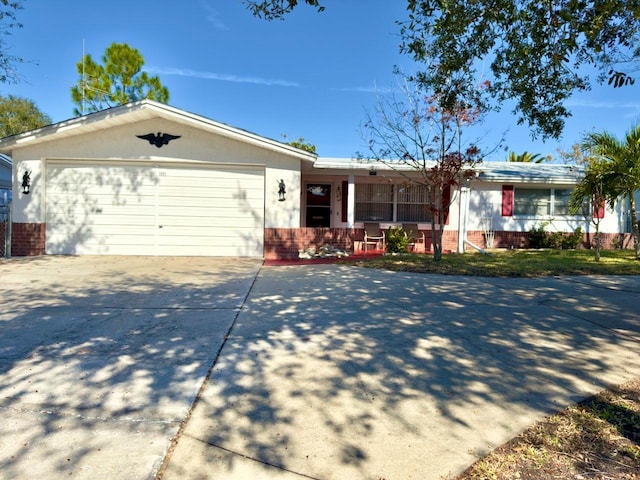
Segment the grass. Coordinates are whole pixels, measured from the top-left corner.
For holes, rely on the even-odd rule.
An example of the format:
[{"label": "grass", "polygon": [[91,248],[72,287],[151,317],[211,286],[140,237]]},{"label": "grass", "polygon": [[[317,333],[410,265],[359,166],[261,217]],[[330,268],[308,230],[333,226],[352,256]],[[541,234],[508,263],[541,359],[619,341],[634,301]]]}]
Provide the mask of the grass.
[{"label": "grass", "polygon": [[517,437],[476,462],[454,480],[498,480],[605,479],[628,480],[640,478],[640,379],[602,392],[597,395],[546,419],[534,425]]},{"label": "grass", "polygon": [[512,251],[497,251],[484,255],[479,253],[445,254],[440,262],[434,262],[432,255],[416,254],[388,255],[358,260],[354,263],[358,266],[408,272],[459,275],[495,277],[529,277],[563,275],[640,275],[640,261],[635,260],[632,250],[611,250],[603,251],[599,262],[595,262],[593,251],[585,250],[516,250]]},{"label": "grass", "polygon": [[[588,480],[640,480],[640,378],[627,384],[606,390],[576,405],[533,425],[519,436],[477,461],[462,474],[449,480],[540,480],[563,479]],[[440,262],[434,262],[432,256],[411,254],[358,260],[355,264],[363,267],[422,273],[498,277],[527,277],[583,275],[640,275],[640,263],[629,250],[603,250],[601,261],[595,262],[592,251],[583,250],[567,251],[558,250],[528,251],[500,251],[485,255],[477,253],[445,255]]]}]

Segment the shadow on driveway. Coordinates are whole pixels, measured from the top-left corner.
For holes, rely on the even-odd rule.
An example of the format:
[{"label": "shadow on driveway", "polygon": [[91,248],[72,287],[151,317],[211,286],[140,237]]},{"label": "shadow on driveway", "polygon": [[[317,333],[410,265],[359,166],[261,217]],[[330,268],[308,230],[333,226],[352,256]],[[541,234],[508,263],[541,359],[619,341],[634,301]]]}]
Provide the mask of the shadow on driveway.
[{"label": "shadow on driveway", "polygon": [[311,478],[316,479],[437,479],[463,471],[480,454],[487,453],[542,417],[603,388],[633,378],[640,370],[640,277],[596,277],[528,279],[482,279],[387,272],[340,265],[264,268],[260,273],[162,478],[171,479]]},{"label": "shadow on driveway", "polygon": [[39,257],[0,261],[0,408],[3,420],[0,430],[0,470],[2,478],[153,478],[180,424],[186,416],[261,266],[261,261],[187,258],[136,257]]}]

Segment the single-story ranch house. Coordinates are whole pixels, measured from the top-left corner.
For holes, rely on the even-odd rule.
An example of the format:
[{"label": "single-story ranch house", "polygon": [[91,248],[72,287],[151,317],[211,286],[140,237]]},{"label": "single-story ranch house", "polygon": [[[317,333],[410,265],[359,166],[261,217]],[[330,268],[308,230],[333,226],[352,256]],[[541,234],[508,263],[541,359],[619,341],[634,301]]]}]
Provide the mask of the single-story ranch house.
[{"label": "single-story ranch house", "polygon": [[[300,251],[326,244],[355,253],[368,246],[363,244],[365,223],[376,223],[382,228],[410,223],[416,225],[427,242],[417,247],[430,249],[430,221],[423,188],[406,180],[417,172],[409,170],[402,172],[378,162],[349,159],[323,158],[291,146],[154,101],[144,100],[62,122],[0,140],[0,152],[13,158],[12,255],[75,254],[216,256],[242,256],[275,259],[297,258]],[[493,247],[518,248],[528,246],[528,230],[546,221],[550,230],[571,232],[578,227],[592,233],[590,222],[581,215],[568,215],[567,198],[584,171],[580,167],[563,165],[487,162],[478,165],[476,178],[447,193],[449,205],[444,244],[446,250],[463,252],[466,247],[487,247],[493,232]],[[605,232],[607,245],[629,242],[629,221],[623,201],[614,209],[601,212],[600,231]]]}]

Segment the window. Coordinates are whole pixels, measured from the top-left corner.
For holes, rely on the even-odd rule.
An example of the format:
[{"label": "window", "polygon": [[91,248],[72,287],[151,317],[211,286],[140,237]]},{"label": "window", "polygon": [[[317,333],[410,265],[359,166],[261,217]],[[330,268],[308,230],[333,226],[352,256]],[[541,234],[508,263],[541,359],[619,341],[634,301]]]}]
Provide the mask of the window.
[{"label": "window", "polygon": [[516,188],[514,198],[514,215],[529,216],[547,216],[551,215],[550,201],[551,195],[551,189],[526,189]]},{"label": "window", "polygon": [[414,184],[355,184],[355,220],[361,222],[365,221],[406,222],[430,222],[430,212],[428,206],[426,186]]},{"label": "window", "polygon": [[355,189],[355,213],[356,221],[393,221],[393,205],[394,207],[393,196],[394,190],[392,184],[356,184]]},{"label": "window", "polygon": [[427,188],[423,185],[399,185],[397,192],[397,216],[396,221],[401,222],[428,222],[430,219],[427,197]]},{"label": "window", "polygon": [[570,215],[569,208],[569,200],[571,196],[572,190],[570,189],[554,189],[553,192],[553,209],[554,215]]},{"label": "window", "polygon": [[528,216],[532,217],[549,216],[562,216],[571,215],[569,208],[569,200],[573,189],[544,189],[522,188],[516,187],[514,192],[513,201],[513,214],[517,216]]}]

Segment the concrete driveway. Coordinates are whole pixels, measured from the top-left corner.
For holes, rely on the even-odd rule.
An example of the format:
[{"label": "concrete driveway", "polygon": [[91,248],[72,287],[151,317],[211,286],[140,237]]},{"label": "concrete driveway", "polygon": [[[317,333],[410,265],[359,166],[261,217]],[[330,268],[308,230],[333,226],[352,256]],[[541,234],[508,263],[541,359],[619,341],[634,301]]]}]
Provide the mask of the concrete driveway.
[{"label": "concrete driveway", "polygon": [[611,385],[640,376],[640,277],[597,278],[491,279],[396,273],[336,265],[265,267],[261,271],[163,475],[163,480],[193,479],[438,480],[463,471],[479,456],[502,444],[540,418]]},{"label": "concrete driveway", "polygon": [[0,479],[82,478],[91,479],[140,479],[153,478],[203,382],[261,267],[261,261],[154,257],[40,257],[0,261]]},{"label": "concrete driveway", "polygon": [[[0,407],[4,420],[0,425],[0,475],[4,478],[154,478],[158,471],[162,479],[374,479],[438,479],[461,472],[480,455],[503,443],[541,417],[610,385],[634,378],[640,370],[640,277],[595,277],[527,279],[485,279],[397,273],[334,265],[264,267],[257,261],[201,259],[89,257],[45,257],[0,263]],[[180,429],[175,448],[168,447]]]}]

